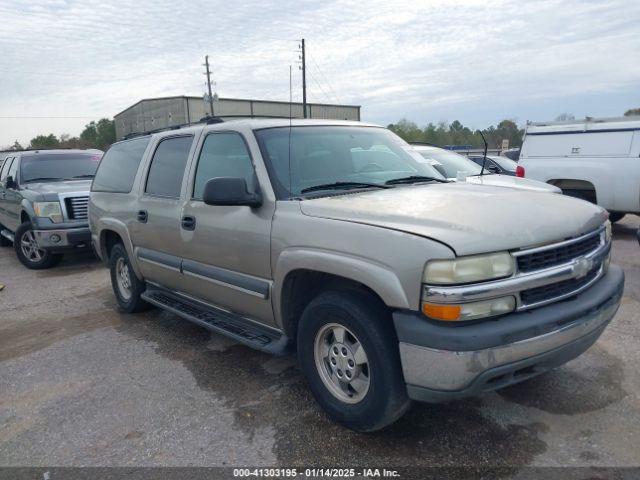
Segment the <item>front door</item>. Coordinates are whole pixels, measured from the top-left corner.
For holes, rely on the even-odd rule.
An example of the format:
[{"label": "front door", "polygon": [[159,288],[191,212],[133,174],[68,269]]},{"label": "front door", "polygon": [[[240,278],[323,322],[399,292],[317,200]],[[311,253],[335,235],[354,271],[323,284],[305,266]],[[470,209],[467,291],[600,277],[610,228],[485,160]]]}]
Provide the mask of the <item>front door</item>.
[{"label": "front door", "polygon": [[[20,224],[20,195],[18,191],[18,172],[19,158],[15,157],[13,160],[7,172],[5,180],[5,186],[2,197],[3,207],[3,225],[10,230],[15,231]],[[7,179],[12,178],[12,185],[10,186],[6,184]]]},{"label": "front door", "polygon": [[147,167],[146,182],[142,182],[141,189],[135,212],[131,212],[134,217],[130,229],[135,255],[141,271],[145,279],[171,289],[181,290],[180,221],[184,200],[184,191],[183,180],[194,137],[193,135],[162,137],[156,145],[150,163]]},{"label": "front door", "polygon": [[184,205],[183,218],[193,222],[191,226],[183,226],[183,272],[186,286],[191,295],[239,314],[268,323],[274,323],[271,302],[270,231],[275,205],[273,201],[266,201],[258,208],[243,206],[208,206],[202,201],[204,186],[208,180],[218,177],[239,177],[245,179],[250,190],[258,187],[254,167],[249,149],[243,136],[236,131],[213,131],[204,136],[187,194],[188,201]]},{"label": "front door", "polygon": [[6,227],[5,223],[7,219],[5,209],[6,187],[5,189],[6,179],[7,175],[12,162],[14,160],[13,157],[7,157],[2,165],[0,169],[0,224]]}]

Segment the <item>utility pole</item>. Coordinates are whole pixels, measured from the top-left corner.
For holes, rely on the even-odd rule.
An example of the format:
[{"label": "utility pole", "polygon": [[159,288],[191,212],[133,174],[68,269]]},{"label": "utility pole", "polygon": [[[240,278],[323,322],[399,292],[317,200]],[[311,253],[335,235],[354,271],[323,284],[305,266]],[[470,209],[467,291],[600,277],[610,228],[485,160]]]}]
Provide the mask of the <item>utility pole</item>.
[{"label": "utility pole", "polygon": [[206,74],[207,78],[208,94],[208,98],[210,109],[210,114],[213,118],[214,115],[213,98],[211,86],[210,70],[209,65],[208,55],[206,55],[205,58]]},{"label": "utility pole", "polygon": [[307,111],[306,88],[306,69],[305,46],[305,40],[304,37],[301,41],[301,50],[302,72],[302,77],[303,99],[303,117],[307,119]]}]

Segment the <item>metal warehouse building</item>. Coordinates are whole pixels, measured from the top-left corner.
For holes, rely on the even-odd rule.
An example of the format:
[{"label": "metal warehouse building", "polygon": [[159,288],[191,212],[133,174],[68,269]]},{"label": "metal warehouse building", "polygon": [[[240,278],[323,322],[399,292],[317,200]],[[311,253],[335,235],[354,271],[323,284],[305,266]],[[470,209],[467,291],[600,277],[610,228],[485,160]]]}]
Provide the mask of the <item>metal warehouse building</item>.
[{"label": "metal warehouse building", "polygon": [[[204,102],[203,97],[177,96],[159,98],[143,99],[114,116],[117,139],[121,139],[126,135],[154,130],[184,124],[197,122],[209,113],[209,104]],[[290,113],[293,118],[303,118],[303,103],[294,103],[275,101],[219,98],[214,103],[214,115],[218,117],[232,116],[279,117],[289,117]],[[351,120],[360,120],[360,106],[307,103],[307,118]]]}]

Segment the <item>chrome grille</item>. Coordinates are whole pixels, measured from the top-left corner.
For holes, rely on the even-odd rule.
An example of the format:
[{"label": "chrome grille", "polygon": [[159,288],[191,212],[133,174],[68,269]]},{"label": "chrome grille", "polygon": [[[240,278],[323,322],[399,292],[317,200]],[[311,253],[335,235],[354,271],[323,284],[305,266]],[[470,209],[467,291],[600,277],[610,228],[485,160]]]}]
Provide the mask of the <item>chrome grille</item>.
[{"label": "chrome grille", "polygon": [[522,303],[527,305],[536,304],[551,299],[563,297],[579,290],[594,280],[598,276],[600,269],[600,264],[581,278],[574,278],[522,291],[520,295]]},{"label": "chrome grille", "polygon": [[562,264],[579,257],[598,248],[601,242],[600,235],[595,234],[574,243],[569,243],[558,247],[522,255],[517,258],[518,268],[520,272],[529,272],[546,268]]},{"label": "chrome grille", "polygon": [[69,220],[86,220],[88,217],[88,208],[89,196],[82,196],[80,197],[69,197],[65,199],[65,204]]}]

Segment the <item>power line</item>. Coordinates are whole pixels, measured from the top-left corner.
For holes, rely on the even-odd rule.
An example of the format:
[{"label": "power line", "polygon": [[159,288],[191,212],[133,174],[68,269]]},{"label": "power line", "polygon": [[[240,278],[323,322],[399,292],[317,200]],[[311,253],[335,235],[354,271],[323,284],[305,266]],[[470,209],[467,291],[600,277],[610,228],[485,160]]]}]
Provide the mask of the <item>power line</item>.
[{"label": "power line", "polygon": [[314,57],[310,52],[309,55],[315,67],[318,72],[322,77],[330,90],[332,93],[336,101],[340,104],[342,103],[339,98],[338,96],[333,89],[330,82],[327,79],[323,72],[320,68],[317,62]]}]

